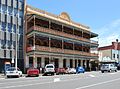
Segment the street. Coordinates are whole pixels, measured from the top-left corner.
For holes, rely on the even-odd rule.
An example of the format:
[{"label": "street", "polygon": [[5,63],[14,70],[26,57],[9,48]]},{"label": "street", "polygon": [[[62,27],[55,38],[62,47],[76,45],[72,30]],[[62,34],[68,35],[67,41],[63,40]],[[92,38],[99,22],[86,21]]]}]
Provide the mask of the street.
[{"label": "street", "polygon": [[95,72],[87,72],[83,74],[81,72],[81,74],[65,75],[46,76],[34,77],[26,77],[18,78],[0,79],[0,89],[114,89],[112,88],[116,89],[119,89],[120,85],[119,82],[120,84],[120,76],[119,78],[120,72],[104,73],[102,73],[99,71]]}]

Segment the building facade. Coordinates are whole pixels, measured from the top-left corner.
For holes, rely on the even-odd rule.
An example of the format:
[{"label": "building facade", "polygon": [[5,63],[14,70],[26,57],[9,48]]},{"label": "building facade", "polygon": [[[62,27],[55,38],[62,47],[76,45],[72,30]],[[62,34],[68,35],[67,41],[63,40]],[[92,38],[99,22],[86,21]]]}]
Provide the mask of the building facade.
[{"label": "building facade", "polygon": [[67,67],[74,68],[78,66],[78,64],[85,67],[86,69],[90,69],[90,60],[93,59],[98,59],[98,55],[90,52],[90,48],[96,48],[98,47],[98,43],[94,41],[89,40],[94,37],[97,37],[98,35],[92,32],[91,32],[89,27],[72,21],[67,13],[64,12],[62,13],[58,16],[39,9],[26,5],[26,35],[25,39],[26,45],[26,51],[25,64],[25,68],[33,67],[38,68],[44,68],[46,64],[51,63],[55,65],[55,68],[65,68]]},{"label": "building facade", "polygon": [[[101,62],[105,62],[103,61],[108,62],[116,62],[116,63],[120,62],[120,42],[116,41],[117,42],[112,42],[112,45],[105,46],[103,47],[99,47],[98,51],[99,49],[99,61]],[[105,59],[106,57],[106,61]],[[107,60],[108,59],[110,60]]]},{"label": "building facade", "polygon": [[[23,24],[24,12],[24,8],[25,0],[0,0],[0,72],[4,71],[4,67],[5,63],[11,63],[9,64],[13,63],[14,65],[15,61],[15,52],[16,54],[15,49],[17,48],[17,53],[18,65],[19,68],[23,68],[24,67],[23,52],[23,39],[24,35]],[[17,47],[16,46],[16,40],[17,42]]]}]

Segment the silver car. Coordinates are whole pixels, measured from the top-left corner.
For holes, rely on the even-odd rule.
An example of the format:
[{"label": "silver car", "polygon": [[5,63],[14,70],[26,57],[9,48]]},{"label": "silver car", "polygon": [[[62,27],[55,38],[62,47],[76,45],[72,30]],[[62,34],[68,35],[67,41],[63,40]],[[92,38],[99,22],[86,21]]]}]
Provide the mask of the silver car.
[{"label": "silver car", "polygon": [[113,64],[102,64],[101,67],[101,72],[104,73],[105,71],[109,72],[113,71],[117,72],[117,67]]}]

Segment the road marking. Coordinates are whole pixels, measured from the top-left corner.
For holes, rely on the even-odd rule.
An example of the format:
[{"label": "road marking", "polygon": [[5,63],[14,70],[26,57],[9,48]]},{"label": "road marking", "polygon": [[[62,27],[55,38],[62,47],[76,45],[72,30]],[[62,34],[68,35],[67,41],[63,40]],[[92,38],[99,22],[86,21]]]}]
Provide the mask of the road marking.
[{"label": "road marking", "polygon": [[54,82],[59,82],[60,80],[60,78],[56,78],[55,77]]},{"label": "road marking", "polygon": [[91,77],[95,77],[95,75],[90,74],[89,76]]},{"label": "road marking", "polygon": [[85,86],[83,86],[75,89],[83,89],[95,86],[104,84],[116,81],[120,80],[120,78],[112,80],[111,80],[98,83]]},{"label": "road marking", "polygon": [[45,84],[52,83],[54,82],[46,82],[42,83],[38,83],[26,84],[22,85],[10,86],[0,87],[0,89],[6,89],[18,87],[24,87],[36,85]]}]

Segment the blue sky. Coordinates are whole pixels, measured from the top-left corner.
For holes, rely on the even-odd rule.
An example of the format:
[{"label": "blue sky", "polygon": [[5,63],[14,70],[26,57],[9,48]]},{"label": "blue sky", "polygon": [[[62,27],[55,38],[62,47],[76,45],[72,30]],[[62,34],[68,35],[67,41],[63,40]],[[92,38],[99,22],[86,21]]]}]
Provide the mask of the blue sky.
[{"label": "blue sky", "polygon": [[117,37],[120,41],[120,0],[27,0],[27,4],[31,5],[35,7],[46,11],[54,14],[58,15],[63,11],[68,13],[73,21],[84,24],[88,26],[90,26],[92,32],[94,32],[98,34],[99,36],[99,42],[100,46],[110,45],[113,40],[114,42]]}]

